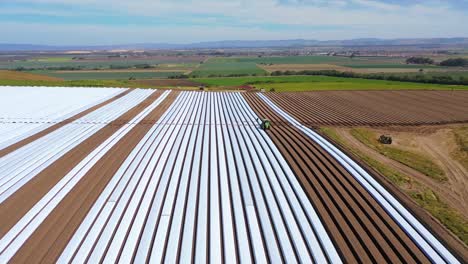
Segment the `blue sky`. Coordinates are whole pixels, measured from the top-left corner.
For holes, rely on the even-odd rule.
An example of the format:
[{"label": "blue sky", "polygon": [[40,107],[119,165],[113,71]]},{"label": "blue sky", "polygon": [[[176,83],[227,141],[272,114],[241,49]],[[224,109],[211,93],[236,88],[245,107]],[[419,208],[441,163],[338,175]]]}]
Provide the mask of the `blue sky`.
[{"label": "blue sky", "polygon": [[300,38],[326,40],[376,37],[381,38],[461,37],[468,37],[468,0],[425,1],[379,0],[234,0],[227,1],[219,0],[126,0],[0,0],[0,43],[22,43],[68,45],[120,44],[131,43],[154,43],[158,42],[183,43],[220,40],[247,40],[292,39]]}]

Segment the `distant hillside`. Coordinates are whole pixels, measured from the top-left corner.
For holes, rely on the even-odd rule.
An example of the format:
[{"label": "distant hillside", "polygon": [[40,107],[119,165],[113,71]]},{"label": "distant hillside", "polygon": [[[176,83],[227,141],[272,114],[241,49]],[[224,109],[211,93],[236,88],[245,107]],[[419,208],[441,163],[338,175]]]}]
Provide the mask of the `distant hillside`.
[{"label": "distant hillside", "polygon": [[144,49],[148,50],[155,49],[216,49],[239,48],[268,48],[320,46],[335,46],[339,47],[354,46],[436,46],[456,45],[468,46],[468,38],[439,38],[417,39],[378,39],[371,38],[367,39],[337,40],[324,41],[299,39],[293,40],[253,40],[249,41],[237,40],[218,41],[183,44],[159,43],[152,43],[113,45],[83,46],[54,46],[27,44],[0,44],[0,51],[6,52],[13,51],[56,51],[79,50],[117,50],[121,49],[128,50]]}]

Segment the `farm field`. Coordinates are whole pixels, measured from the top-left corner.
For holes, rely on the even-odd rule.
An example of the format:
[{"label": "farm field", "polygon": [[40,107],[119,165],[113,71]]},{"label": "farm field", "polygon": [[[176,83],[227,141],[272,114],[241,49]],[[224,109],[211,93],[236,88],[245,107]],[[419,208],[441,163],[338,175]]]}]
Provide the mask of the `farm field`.
[{"label": "farm field", "polygon": [[[170,73],[156,71],[146,72],[134,70],[127,72],[120,70],[117,72],[112,71],[97,72],[97,76],[89,76],[96,74],[93,72],[67,71],[60,74],[71,75],[71,80],[65,80],[53,77],[26,72],[4,71],[0,71],[0,85],[21,86],[25,85],[36,86],[75,86],[110,87],[124,87],[147,88],[163,87],[168,88],[188,87],[190,89],[203,84],[214,90],[236,90],[239,86],[243,86],[247,85],[254,86],[258,89],[264,88],[268,91],[273,88],[276,92],[301,91],[330,90],[461,90],[468,89],[467,86],[457,85],[445,85],[421,83],[375,80],[322,76],[275,76],[204,78],[173,79],[157,78],[152,78],[152,74],[159,75],[165,75]],[[120,79],[107,79],[91,80],[86,78],[99,78],[107,76],[110,78],[122,78]],[[132,76],[137,80],[127,80]],[[460,78],[455,76],[459,73],[454,73],[454,78]],[[138,78],[137,74],[143,74]],[[120,77],[122,73],[125,77]]]},{"label": "farm field", "polygon": [[353,58],[341,56],[333,56],[315,55],[310,56],[281,56],[273,57],[275,56],[265,57],[254,57],[234,58],[232,59],[241,62],[253,62],[257,64],[323,64],[346,65],[346,64],[353,65],[370,65],[368,66],[377,65],[390,65],[397,66],[401,65],[403,67],[406,65],[403,58],[383,57],[355,57]]},{"label": "farm field", "polygon": [[181,75],[185,72],[171,71],[142,71],[138,70],[126,71],[118,70],[120,71],[113,71],[110,70],[106,71],[34,71],[35,74],[40,74],[49,76],[54,77],[65,80],[123,80],[131,78],[140,79],[167,78],[171,76],[176,76]]},{"label": "farm field", "polygon": [[139,80],[131,81],[136,85],[141,85],[145,87],[149,86],[152,87],[172,87],[170,88],[177,87],[197,88],[202,84],[195,81],[191,79],[149,79],[147,80]]},{"label": "farm field", "polygon": [[38,57],[29,59],[26,61],[33,62],[65,62],[72,61],[73,57],[72,56],[68,56],[58,57],[54,56],[56,57]]},{"label": "farm field", "polygon": [[332,56],[294,56],[276,57],[272,57],[245,57],[224,59],[228,62],[243,64],[254,63],[268,71],[277,70],[297,70],[301,68],[308,68],[308,70],[324,70],[333,69],[341,71],[370,72],[397,72],[416,71],[421,69],[446,71],[449,68],[430,65],[407,65],[404,58],[382,57],[356,57],[352,58],[348,57]]},{"label": "farm field", "polygon": [[36,74],[28,73],[24,72],[14,71],[0,70],[0,81],[61,81],[61,79],[53,77]]},{"label": "farm field", "polygon": [[[467,129],[466,124],[461,124],[421,126],[365,127],[328,127],[320,129],[351,153],[353,153],[369,166],[378,171],[400,190],[442,223],[467,245],[468,242],[467,230],[468,226],[467,201],[468,197],[465,178],[468,173],[468,167],[464,163],[467,153],[462,144],[458,143],[457,133]],[[383,134],[392,136],[393,142],[388,148],[378,143],[377,138]]]},{"label": "farm field", "polygon": [[446,85],[416,83],[378,80],[373,80],[354,78],[349,78],[322,76],[272,76],[270,77],[235,77],[213,78],[193,78],[194,81],[210,86],[222,86],[227,87],[247,85],[252,85],[261,88],[269,89],[274,88],[276,92],[299,91],[330,90],[418,90],[437,90],[468,89],[468,86]]},{"label": "farm field", "polygon": [[162,56],[162,57],[143,59],[121,58],[101,58],[91,59],[91,58],[75,60],[60,58],[53,58],[55,57],[48,58],[34,59],[10,61],[0,60],[0,69],[7,70],[13,70],[19,68],[40,70],[38,69],[57,68],[63,68],[68,67],[92,70],[97,68],[104,69],[123,67],[130,68],[139,65],[144,65],[144,64],[163,67],[171,65],[178,65],[182,67],[195,67],[199,62],[204,60],[204,58],[181,58],[174,56],[170,57]]},{"label": "farm field", "polygon": [[[358,179],[351,179],[351,182],[346,182],[346,170],[341,175],[334,172],[323,171],[322,169],[312,169],[308,166],[320,166],[320,164],[330,162],[323,156],[327,156],[325,152],[321,153],[320,148],[316,144],[321,141],[312,142],[304,134],[315,136],[315,132],[298,123],[296,127],[292,127],[288,125],[283,125],[291,122],[286,114],[279,116],[268,110],[267,100],[263,102],[256,95],[248,93],[245,96],[253,108],[262,115],[273,121],[273,127],[268,133],[272,137],[276,144],[285,148],[283,152],[291,160],[290,164],[307,190],[310,189],[310,195],[315,196],[312,201],[320,201],[324,203],[322,209],[324,211],[322,217],[327,217],[326,208],[330,208],[326,196],[333,196],[333,190],[339,190],[341,183],[346,190],[353,190],[353,181]],[[448,219],[444,223],[447,227],[452,228],[451,224],[457,227],[452,229],[457,236],[465,241],[463,225],[465,220],[459,216],[458,212],[453,215],[457,217],[450,223]],[[354,204],[356,198],[364,194],[359,191],[349,191],[353,198],[348,198],[344,197],[342,202],[347,204],[346,208],[359,211],[363,206],[358,206]],[[435,215],[442,220],[446,220],[440,215],[447,213],[444,217],[453,213],[453,209],[446,209],[445,204],[440,203],[437,212],[432,209],[431,214]],[[347,214],[345,210],[341,223],[337,224],[341,229],[347,225],[352,225],[353,219],[352,213]],[[411,198],[398,196],[411,208],[416,209],[412,202]],[[344,241],[353,239],[348,232],[346,237],[335,237],[336,241]],[[453,241],[453,240],[444,230],[438,230],[439,235],[444,236]],[[423,217],[429,222],[433,221],[424,211],[419,217]],[[327,175],[333,175],[333,179],[329,179],[330,176],[320,177],[321,172]],[[385,185],[385,178],[383,183],[386,188],[395,191],[392,186]],[[459,251],[466,252],[465,246],[459,246]],[[384,219],[377,220],[375,219],[370,222],[376,224]],[[353,262],[357,260],[348,258],[347,262]],[[377,175],[373,175],[377,180],[381,180]],[[412,194],[418,194],[414,189]],[[386,242],[380,242],[383,246]],[[335,234],[341,233],[336,230]],[[332,153],[329,149],[327,153]],[[332,168],[329,164],[327,168]],[[287,110],[292,109],[288,106]],[[459,206],[453,208],[460,208],[460,204]],[[336,217],[336,213],[332,217]]]},{"label": "farm field", "polygon": [[224,58],[213,58],[208,60],[203,64],[201,65],[191,73],[191,77],[202,77],[219,76],[242,75],[266,75],[266,71],[259,67],[253,62],[239,62],[235,60]]},{"label": "farm field", "polygon": [[[45,98],[21,106],[11,101],[15,108],[0,99],[0,108],[11,108],[10,119],[0,122],[1,129],[27,119],[32,126],[29,132],[12,131],[15,139],[0,147],[0,215],[5,216],[0,219],[0,262],[74,262],[140,262],[146,260],[153,262],[280,262],[284,260],[321,263],[378,262],[413,262],[460,263],[467,259],[467,250],[436,221],[420,222],[406,202],[396,198],[390,189],[327,140],[309,128],[302,118],[287,114],[293,109],[289,106],[282,106],[276,94],[225,92],[186,92],[143,89],[94,89],[80,88],[44,88],[52,91],[42,93]],[[86,97],[74,101],[78,110],[65,116],[58,109],[78,90]],[[21,98],[28,87],[6,87],[10,98]],[[259,128],[259,118],[269,118],[273,123],[272,130],[265,131]],[[464,120],[462,114],[452,118],[451,123]],[[408,96],[410,103],[420,102],[417,97]],[[458,96],[454,104],[463,103],[464,97]],[[42,116],[51,116],[55,122],[50,122]],[[62,101],[53,96],[65,97]],[[61,90],[58,96],[53,90]],[[401,109],[410,113],[413,109]],[[35,110],[44,108],[44,113]]]},{"label": "farm field", "polygon": [[438,124],[464,122],[468,122],[468,113],[467,109],[468,91],[348,91],[341,91],[327,92],[282,93],[268,93],[268,97],[282,108],[290,109],[292,115],[304,124],[315,127],[331,125],[348,126],[370,125],[374,126]]},{"label": "farm field", "polygon": [[[1,125],[0,136],[0,148],[14,144],[30,136],[38,133],[58,123],[64,122],[75,115],[93,108],[98,105],[122,92],[122,89],[115,88],[105,89],[87,88],[61,89],[46,87],[2,87],[1,91],[2,95],[2,112],[0,118]],[[31,105],[25,109],[24,105]]]},{"label": "farm field", "polygon": [[326,70],[349,71],[354,71],[354,69],[353,68],[345,67],[337,65],[329,64],[277,64],[269,65],[271,64],[267,64],[263,65],[258,66],[269,72],[280,71],[298,71],[311,70],[315,71]]},{"label": "farm field", "polygon": [[463,71],[455,69],[451,69],[444,67],[413,65],[406,65],[402,66],[398,65],[397,66],[389,64],[385,65],[347,65],[325,64],[266,64],[262,65],[257,65],[270,73],[276,71],[298,71],[296,72],[305,71],[324,71],[333,70],[341,72],[370,73],[392,73],[400,75],[412,75],[421,74],[421,68],[426,75],[447,76],[457,77],[460,76],[466,76],[467,71]]}]

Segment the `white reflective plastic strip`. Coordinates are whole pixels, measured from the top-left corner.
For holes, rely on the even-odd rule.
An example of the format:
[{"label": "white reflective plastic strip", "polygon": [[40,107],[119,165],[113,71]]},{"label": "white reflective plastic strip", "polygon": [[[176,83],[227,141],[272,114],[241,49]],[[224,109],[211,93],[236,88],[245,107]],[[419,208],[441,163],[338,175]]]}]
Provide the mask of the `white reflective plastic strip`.
[{"label": "white reflective plastic strip", "polygon": [[[131,153],[106,187],[70,241],[59,261],[79,263],[102,261],[106,263],[153,262],[191,262],[204,263],[208,261],[234,263],[241,261],[245,263],[264,263],[282,261],[309,263],[326,263],[334,259],[322,252],[327,244],[322,242],[326,236],[317,231],[320,222],[313,218],[313,210],[305,194],[298,195],[296,190],[298,183],[284,159],[264,131],[258,129],[253,112],[238,93],[183,92]],[[341,261],[336,257],[335,264]]]},{"label": "white reflective plastic strip", "polygon": [[[271,167],[267,166],[271,186],[275,189],[272,192],[283,205],[280,207],[284,214],[289,231],[296,237],[300,237],[300,232],[304,233],[304,237],[307,241],[307,245],[316,263],[326,263],[328,260],[320,248],[325,248],[328,252],[329,258],[332,263],[340,263],[341,261],[330,239],[324,229],[319,218],[315,213],[303,190],[297,180],[294,174],[291,170],[275,145],[263,130],[259,130],[257,126],[247,126],[250,130],[257,133],[250,133],[250,138],[257,138],[254,142],[254,146],[259,149],[259,157],[270,163]],[[243,97],[238,94],[235,98],[240,109],[232,112],[242,113],[251,120],[257,120],[258,116],[252,110]],[[294,242],[302,262],[308,262],[310,257],[302,241],[296,239]],[[316,230],[322,230],[320,234],[320,241],[323,245],[321,247],[315,235],[310,221]],[[297,194],[302,198],[303,206],[308,210],[307,214],[311,220],[309,221],[298,200]],[[264,182],[261,186],[268,186],[269,182]],[[297,221],[290,217],[293,215],[297,216]],[[295,189],[291,188],[290,183],[291,181]],[[263,162],[266,166],[267,162]],[[298,227],[295,223],[299,224]]]},{"label": "white reflective plastic strip", "polygon": [[[95,240],[98,239],[99,233],[105,224],[117,205],[117,202],[122,200],[116,194],[122,194],[127,187],[130,180],[139,180],[140,175],[135,175],[133,172],[138,169],[138,165],[141,164],[142,159],[151,158],[151,155],[146,155],[149,151],[157,146],[162,141],[162,137],[166,132],[161,130],[162,128],[166,129],[172,126],[164,126],[154,125],[131,153],[101,194],[69,243],[59,259],[62,262],[70,262],[74,256],[78,257],[72,260],[76,263],[84,262],[91,250],[90,245],[92,246]],[[179,96],[168,111],[162,116],[160,120],[164,121],[170,121],[173,117],[171,109],[174,105],[178,105],[181,101]],[[110,206],[111,210],[101,211],[103,206]],[[97,232],[91,232],[95,227]],[[77,254],[78,250],[84,254]],[[158,159],[154,159],[155,164]],[[86,241],[91,241],[89,245]],[[106,201],[112,201],[112,204]],[[133,226],[139,226],[137,223]],[[142,204],[146,203],[143,200]],[[113,198],[110,196],[116,196]]]},{"label": "white reflective plastic strip", "polygon": [[[182,224],[184,220],[184,213],[186,197],[188,194],[188,188],[191,180],[198,180],[197,176],[190,178],[191,167],[193,163],[199,163],[199,159],[194,159],[193,157],[195,148],[195,144],[198,134],[200,119],[203,115],[203,98],[199,98],[197,108],[195,112],[197,114],[192,117],[187,128],[190,132],[189,136],[185,138],[190,139],[189,144],[181,144],[187,146],[187,149],[183,148],[179,149],[179,155],[183,156],[186,152],[184,159],[178,159],[177,162],[183,162],[183,167],[180,172],[180,184],[179,189],[175,197],[176,200],[173,213],[169,211],[171,207],[170,203],[165,203],[163,211],[169,210],[167,212],[163,212],[163,215],[168,215],[172,214],[173,218],[167,244],[167,248],[172,250],[166,250],[165,263],[176,263],[178,260],[178,248],[181,241]],[[191,247],[185,248],[181,247],[181,251],[190,251]],[[178,169],[173,172],[179,174]],[[157,248],[153,246],[153,250]],[[182,259],[180,262],[184,262]]]},{"label": "white reflective plastic strip", "polygon": [[21,219],[17,223],[0,241],[0,262],[5,262],[9,260],[40,225],[50,213],[92,167],[138,123],[145,117],[166,98],[170,91],[166,91],[154,102],[137,115],[129,124],[126,124],[98,147],[82,161],[71,171],[63,178]]},{"label": "white reflective plastic strip", "polygon": [[[261,219],[265,226],[271,226],[277,232],[268,231],[272,237],[269,239],[277,240],[284,258],[296,262],[297,260],[293,243],[295,238],[299,240],[302,238],[296,234],[291,234],[295,237],[290,239],[287,227],[287,223],[283,220],[279,205],[267,181],[267,175],[274,177],[275,173],[271,171],[268,171],[268,161],[265,161],[262,152],[257,150],[258,146],[254,136],[244,126],[240,126],[240,135],[245,142],[252,163],[256,165],[255,168],[256,174],[249,174],[250,182],[254,191],[254,195],[264,194],[258,198],[260,208],[263,208],[264,214]],[[229,97],[230,104],[235,108],[231,110],[234,114],[240,114],[239,111],[238,106],[233,98]],[[274,262],[281,260],[278,256],[271,259]],[[277,238],[273,238],[273,234],[277,234]]]},{"label": "white reflective plastic strip", "polygon": [[[194,155],[192,159],[192,165],[190,177],[191,181],[188,193],[187,204],[184,220],[184,228],[182,232],[180,256],[179,263],[191,263],[194,250],[193,247],[193,242],[195,238],[195,224],[197,220],[197,216],[196,214],[198,207],[198,203],[197,199],[199,192],[198,190],[200,177],[199,173],[202,160],[203,139],[204,131],[207,126],[202,124],[207,123],[206,116],[207,118],[206,109],[207,99],[204,95],[201,102],[199,102],[202,107],[200,113],[200,120],[194,123],[198,126],[196,143],[195,144]],[[179,243],[176,238],[169,239],[169,245]]]},{"label": "white reflective plastic strip", "polygon": [[430,259],[436,263],[460,263],[447,249],[443,244],[439,241],[400,203],[382,186],[369,174],[339,149],[312,130],[301,124],[291,116],[277,106],[268,98],[262,94],[258,94],[260,98],[266,102],[270,107],[289,122],[307,135],[322,147],[336,159],[341,164],[357,179],[394,219],[402,228],[425,253]]},{"label": "white reflective plastic strip", "polygon": [[[41,131],[53,125],[99,104],[109,99],[126,90],[122,88],[72,88],[50,87],[46,88],[30,87],[0,87],[2,94],[0,98],[0,149],[4,148]],[[15,125],[15,129],[3,129],[7,125]]]},{"label": "white reflective plastic strip", "polygon": [[[266,253],[257,219],[257,217],[248,185],[245,185],[244,188],[240,185],[241,177],[245,178],[245,169],[240,152],[238,143],[234,143],[236,139],[232,129],[228,129],[224,135],[225,145],[227,152],[227,164],[229,168],[229,173],[230,185],[232,189],[234,208],[234,214],[237,233],[237,238],[239,242],[239,249],[240,261],[243,263],[252,263],[254,259],[256,263],[268,263]],[[226,99],[222,97],[223,101],[222,105],[223,109],[222,123],[233,123],[229,115],[229,110],[224,100]],[[248,229],[250,229],[251,238],[248,237]],[[251,252],[249,244],[252,244],[253,252]],[[243,220],[247,218],[247,222]]]},{"label": "white reflective plastic strip", "polygon": [[[148,90],[137,90],[79,119],[44,136],[1,158],[0,159],[0,198],[0,202],[4,201],[16,191],[59,158],[85,140],[93,135],[108,123],[121,115],[147,98],[154,91]],[[91,119],[101,124],[79,124],[84,119]]]},{"label": "white reflective plastic strip", "polygon": [[[280,207],[287,212],[284,212],[286,220],[292,232],[299,233],[298,227],[303,232],[310,252],[317,263],[324,263],[328,262],[327,258],[322,250],[316,250],[321,248],[320,244],[314,232],[314,228],[322,230],[320,242],[325,243],[322,247],[329,251],[330,258],[333,263],[339,263],[340,259],[319,218],[318,218],[293,172],[289,167],[279,151],[263,130],[259,133],[252,134],[258,138],[259,144],[256,146],[261,147],[266,155],[265,160],[269,160],[275,172],[274,173],[278,177],[269,177],[272,185],[274,189],[273,193],[278,194],[284,192],[288,195],[277,197],[284,205]],[[250,115],[252,120],[259,118],[257,117],[242,96],[237,97],[239,104],[246,115]],[[306,253],[308,249],[302,248],[297,249],[302,258],[301,261],[305,263],[310,256]],[[313,216],[311,219],[313,219],[312,225],[310,225],[306,214],[302,209],[301,205],[308,209]],[[306,247],[304,245],[297,243],[295,247]],[[291,217],[293,214],[299,219],[296,221]],[[286,205],[289,201],[292,211]],[[299,226],[290,224],[298,222]],[[302,203],[298,200],[302,197]],[[271,172],[267,175],[274,175]]]},{"label": "white reflective plastic strip", "polygon": [[229,128],[224,119],[223,102],[220,94],[215,94],[217,99],[216,110],[217,115],[216,118],[216,135],[218,150],[218,158],[217,158],[219,166],[219,192],[221,204],[221,213],[220,220],[222,223],[222,230],[224,241],[224,245],[225,259],[227,263],[238,263],[236,252],[235,235],[233,213],[233,208],[231,208],[231,193],[229,189],[229,176],[234,177],[236,176],[234,174],[230,175],[228,174],[227,161],[231,154],[227,149],[224,143],[226,139],[224,131]]},{"label": "white reflective plastic strip", "polygon": [[[307,222],[301,212],[298,209],[298,218],[300,218],[299,223],[306,226],[304,231],[306,234],[306,239],[308,239],[309,246],[311,249],[315,249],[321,247],[317,243],[316,239],[318,238],[326,254],[332,263],[339,263],[341,260],[337,252],[320,219],[299,182],[295,176],[294,173],[284,159],[279,151],[271,140],[266,133],[261,133],[265,141],[270,143],[264,144],[269,147],[280,164],[281,168],[286,171],[287,178],[291,185],[291,186],[285,183],[283,184],[284,188],[289,189],[289,193],[295,192],[301,204],[305,209],[308,218],[311,219],[313,230],[317,233],[317,238],[315,238],[315,234],[311,233],[307,226]],[[320,251],[312,250],[314,258],[318,263],[324,262],[322,260],[323,257]],[[252,119],[256,119],[258,117],[243,99],[246,110],[250,112]]]}]

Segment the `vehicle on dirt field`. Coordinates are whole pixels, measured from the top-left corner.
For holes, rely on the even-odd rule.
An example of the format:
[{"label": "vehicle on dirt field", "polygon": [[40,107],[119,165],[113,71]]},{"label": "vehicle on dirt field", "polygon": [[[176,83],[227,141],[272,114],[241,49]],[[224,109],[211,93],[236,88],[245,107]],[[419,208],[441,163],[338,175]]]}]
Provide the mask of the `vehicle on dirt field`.
[{"label": "vehicle on dirt field", "polygon": [[381,144],[392,144],[392,137],[387,135],[381,135],[378,140]]}]

